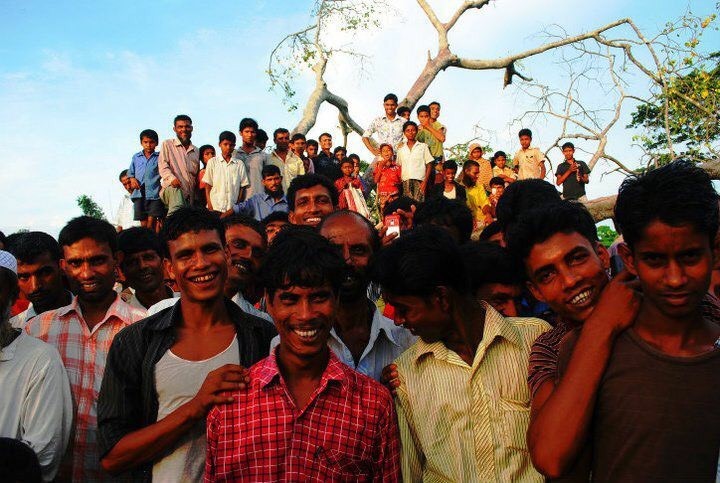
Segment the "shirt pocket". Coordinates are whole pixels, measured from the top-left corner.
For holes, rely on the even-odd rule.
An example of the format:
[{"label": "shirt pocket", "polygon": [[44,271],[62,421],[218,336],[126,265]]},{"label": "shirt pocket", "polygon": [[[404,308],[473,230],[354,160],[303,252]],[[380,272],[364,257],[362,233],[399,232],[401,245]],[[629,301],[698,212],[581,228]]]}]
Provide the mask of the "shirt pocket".
[{"label": "shirt pocket", "polygon": [[525,402],[499,398],[499,404],[500,418],[502,426],[503,443],[506,447],[527,452],[527,430],[529,425],[530,415],[530,408]]},{"label": "shirt pocket", "polygon": [[371,461],[360,459],[346,453],[334,449],[324,450],[320,446],[315,454],[319,472],[318,479],[323,481],[344,482],[369,481],[372,468]]}]

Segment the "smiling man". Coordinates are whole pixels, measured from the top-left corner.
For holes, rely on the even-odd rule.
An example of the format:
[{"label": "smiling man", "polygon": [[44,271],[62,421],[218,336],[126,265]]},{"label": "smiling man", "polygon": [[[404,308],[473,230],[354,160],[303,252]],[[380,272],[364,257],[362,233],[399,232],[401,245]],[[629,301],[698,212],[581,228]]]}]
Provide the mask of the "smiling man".
[{"label": "smiling man", "polygon": [[179,302],[120,333],[110,351],[98,407],[100,455],[105,469],[113,473],[132,471],[133,481],[199,481],[202,477],[205,459],[205,416],[213,405],[228,403],[231,399],[223,393],[248,383],[246,369],[268,353],[270,340],[276,333],[271,324],[243,312],[222,294],[228,274],[228,254],[226,250],[223,225],[205,209],[181,208],[167,219],[160,234],[166,250],[165,266],[172,278],[176,280],[181,293]]},{"label": "smiling man", "polygon": [[526,441],[530,396],[525,376],[530,346],[537,336],[549,329],[549,325],[540,319],[504,317],[488,305],[478,300],[472,290],[468,270],[458,246],[442,227],[426,226],[398,239],[379,253],[374,268],[373,280],[380,284],[384,300],[395,307],[395,322],[421,338],[396,361],[400,383],[396,401],[402,446],[402,472],[404,481],[545,481],[530,463]]},{"label": "smiling man", "polygon": [[158,167],[161,180],[162,190],[160,194],[162,200],[168,208],[168,215],[181,206],[191,205],[194,200],[197,177],[199,169],[199,154],[197,149],[191,142],[193,127],[191,118],[183,113],[175,117],[173,129],[177,137],[162,142],[158,159]]},{"label": "smiling man", "polygon": [[343,259],[327,240],[308,228],[294,228],[280,233],[271,247],[261,272],[269,311],[277,325],[281,344],[266,358],[250,369],[250,387],[230,393],[233,403],[214,407],[208,416],[208,448],[205,481],[375,481],[394,482],[399,480],[397,423],[390,394],[380,384],[342,364],[328,348],[327,341],[333,322],[337,295],[343,280]]},{"label": "smiling man", "polygon": [[291,224],[317,227],[323,219],[335,210],[338,204],[338,193],[332,181],[324,176],[316,174],[308,174],[296,177],[288,188],[287,197],[289,212],[289,220]]},{"label": "smiling man", "polygon": [[144,313],[125,303],[113,289],[115,282],[119,254],[115,229],[106,221],[84,216],[71,220],[59,233],[59,243],[63,250],[61,265],[70,284],[70,288],[77,296],[70,305],[38,315],[27,323],[26,332],[56,347],[67,371],[73,398],[74,416],[74,436],[69,450],[72,457],[60,471],[60,478],[71,478],[75,481],[103,481],[110,477],[100,468],[97,438],[97,405],[96,396],[99,391],[109,349],[114,338],[121,329],[144,317]]}]

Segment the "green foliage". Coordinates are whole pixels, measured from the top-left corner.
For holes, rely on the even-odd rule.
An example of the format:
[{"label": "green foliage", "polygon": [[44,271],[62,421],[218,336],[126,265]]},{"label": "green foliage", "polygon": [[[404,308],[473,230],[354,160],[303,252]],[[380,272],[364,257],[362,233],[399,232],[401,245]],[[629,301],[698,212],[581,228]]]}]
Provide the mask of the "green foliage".
[{"label": "green foliage", "polygon": [[493,148],[489,145],[482,146],[482,143],[477,139],[472,139],[463,143],[459,143],[449,147],[444,147],[446,159],[454,159],[460,164],[469,158],[469,146],[474,143],[481,144],[484,153],[483,157],[487,159],[493,155]]},{"label": "green foliage", "polygon": [[78,205],[82,211],[84,215],[99,219],[106,219],[104,213],[100,207],[90,196],[86,195],[80,195],[76,200]]},{"label": "green foliage", "polygon": [[598,236],[601,244],[607,248],[609,248],[618,236],[617,232],[608,226],[602,225],[597,228]]}]

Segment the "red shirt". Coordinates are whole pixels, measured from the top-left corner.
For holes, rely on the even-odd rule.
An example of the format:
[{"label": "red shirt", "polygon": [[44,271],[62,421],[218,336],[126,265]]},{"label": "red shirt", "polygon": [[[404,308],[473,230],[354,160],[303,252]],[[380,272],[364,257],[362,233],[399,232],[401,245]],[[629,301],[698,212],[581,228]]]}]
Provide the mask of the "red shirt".
[{"label": "red shirt", "polygon": [[329,362],[318,387],[305,408],[296,407],[279,372],[274,350],[270,356],[254,365],[250,371],[251,384],[248,389],[234,393],[235,402],[216,406],[210,411],[207,421],[207,452],[205,482],[232,481],[274,482],[279,481],[353,481],[396,482],[400,479],[398,426],[392,398],[387,390],[377,382],[345,366],[330,350]]},{"label": "red shirt", "polygon": [[381,175],[378,184],[378,193],[383,195],[392,194],[399,192],[402,183],[401,174],[401,167],[394,162],[385,168],[379,164],[377,165],[376,170],[380,170],[382,174]]}]

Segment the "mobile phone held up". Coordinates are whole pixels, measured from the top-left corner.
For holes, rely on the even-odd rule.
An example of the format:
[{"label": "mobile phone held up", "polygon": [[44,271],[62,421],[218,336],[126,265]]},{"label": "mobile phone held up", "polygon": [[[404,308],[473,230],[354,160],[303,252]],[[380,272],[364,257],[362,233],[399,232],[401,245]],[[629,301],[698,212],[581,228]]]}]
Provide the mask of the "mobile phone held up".
[{"label": "mobile phone held up", "polygon": [[392,214],[393,215],[388,215],[384,217],[384,226],[387,228],[386,235],[391,235],[389,234],[395,233],[400,237],[400,215]]}]

